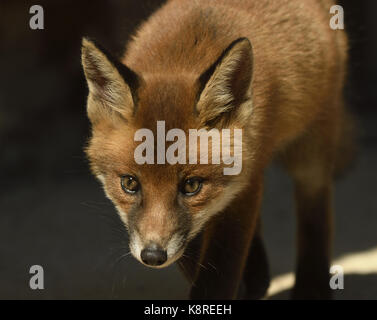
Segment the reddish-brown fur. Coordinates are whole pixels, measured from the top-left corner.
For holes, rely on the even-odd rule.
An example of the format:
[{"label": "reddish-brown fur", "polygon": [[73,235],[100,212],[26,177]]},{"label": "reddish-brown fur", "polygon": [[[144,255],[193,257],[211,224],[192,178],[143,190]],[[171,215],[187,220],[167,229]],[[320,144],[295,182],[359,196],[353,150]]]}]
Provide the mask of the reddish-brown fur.
[{"label": "reddish-brown fur", "polygon": [[[273,158],[279,158],[292,176],[295,182],[298,220],[298,243],[297,276],[294,296],[305,298],[329,298],[328,271],[330,260],[331,224],[331,199],[332,179],[336,166],[343,166],[336,152],[346,146],[342,139],[347,117],[344,109],[342,92],[347,58],[347,41],[344,31],[329,29],[331,0],[282,0],[278,1],[256,0],[243,1],[239,0],[171,0],[142,25],[130,43],[121,62],[140,76],[137,91],[137,107],[134,111],[128,89],[122,89],[126,98],[118,107],[122,116],[99,112],[99,108],[93,101],[101,99],[89,96],[88,109],[93,125],[93,134],[88,151],[94,173],[105,177],[105,188],[110,198],[126,215],[135,205],[135,200],[124,194],[119,186],[119,176],[130,172],[139,175],[146,194],[143,200],[137,200],[145,206],[138,223],[139,232],[146,237],[150,233],[170,235],[178,223],[173,202],[179,177],[184,176],[186,171],[192,175],[203,176],[211,182],[203,188],[199,198],[186,200],[189,213],[194,215],[220,199],[227,185],[240,186],[236,196],[231,198],[221,213],[210,219],[201,237],[193,240],[186,249],[187,255],[194,250],[198,254],[188,258],[183,257],[178,261],[193,285],[191,298],[235,298],[241,281],[244,276],[248,298],[262,297],[267,287],[268,275],[259,224],[259,210],[262,194],[264,170]],[[138,128],[148,128],[155,132],[157,120],[166,120],[166,130],[173,128],[200,128],[207,119],[206,109],[212,111],[210,95],[199,100],[202,109],[194,113],[200,89],[199,77],[212,65],[232,42],[243,37],[248,38],[252,46],[252,65],[247,56],[248,51],[246,43],[241,49],[245,53],[232,84],[234,92],[242,89],[236,79],[248,79],[252,71],[251,94],[252,106],[250,115],[237,102],[235,107],[244,111],[233,111],[226,122],[217,122],[218,127],[243,128],[243,173],[239,176],[225,178],[222,174],[222,166],[200,165],[137,165],[133,159],[133,151],[137,144],[132,139]],[[96,48],[84,43],[83,64],[89,79],[88,56]]]}]

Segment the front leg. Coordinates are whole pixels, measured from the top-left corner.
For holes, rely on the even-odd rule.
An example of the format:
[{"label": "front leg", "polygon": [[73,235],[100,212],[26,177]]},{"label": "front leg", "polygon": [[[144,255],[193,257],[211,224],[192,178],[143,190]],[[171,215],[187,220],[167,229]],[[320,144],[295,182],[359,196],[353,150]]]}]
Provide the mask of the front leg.
[{"label": "front leg", "polygon": [[235,299],[241,282],[255,228],[262,196],[262,178],[257,181],[253,181],[253,184],[245,190],[232,202],[226,210],[211,221],[206,228],[202,236],[201,246],[196,267],[192,275],[194,280],[190,295],[190,299]]}]

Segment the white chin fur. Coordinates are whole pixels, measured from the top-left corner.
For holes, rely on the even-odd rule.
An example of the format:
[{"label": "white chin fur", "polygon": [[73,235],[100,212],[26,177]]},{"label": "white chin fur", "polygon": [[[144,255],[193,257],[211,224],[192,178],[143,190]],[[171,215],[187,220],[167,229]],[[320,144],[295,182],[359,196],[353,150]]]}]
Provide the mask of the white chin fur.
[{"label": "white chin fur", "polygon": [[146,264],[142,261],[140,256],[141,254],[141,250],[143,249],[143,245],[140,236],[137,232],[134,232],[129,244],[131,253],[135,258],[137,260],[144,265],[148,267],[160,269],[160,268],[164,268],[170,265],[176,261],[181,257],[184,252],[185,248],[181,246],[183,239],[182,235],[173,235],[166,248],[168,257],[167,261],[163,264],[158,266],[151,266]]}]

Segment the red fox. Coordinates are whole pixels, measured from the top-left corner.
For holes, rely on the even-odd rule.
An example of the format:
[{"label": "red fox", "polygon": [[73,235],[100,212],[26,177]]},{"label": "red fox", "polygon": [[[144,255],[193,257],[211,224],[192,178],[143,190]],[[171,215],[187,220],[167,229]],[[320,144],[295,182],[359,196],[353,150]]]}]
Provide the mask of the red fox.
[{"label": "red fox", "polygon": [[[330,298],[329,277],[332,230],[332,183],[334,175],[346,165],[352,139],[348,133],[352,123],[344,107],[343,91],[348,47],[344,30],[332,30],[329,25],[332,0],[211,0],[171,0],[166,3],[141,26],[126,48],[125,54],[119,61],[92,41],[84,38],[82,49],[82,62],[89,89],[87,112],[92,125],[92,136],[86,150],[94,174],[103,184],[106,195],[112,200],[129,233],[131,252],[136,259],[147,266],[162,268],[176,261],[192,285],[190,299],[236,299],[242,280],[246,288],[245,299],[257,299],[265,296],[269,283],[269,271],[262,239],[260,215],[264,171],[273,159],[280,160],[294,180],[297,217],[297,267],[293,298],[312,299]],[[134,136],[143,127],[153,135],[158,135],[156,123],[163,120],[166,130],[177,128],[188,135],[189,129],[242,129],[242,171],[233,175],[224,175],[225,163],[136,163],[134,154],[141,141]]]}]

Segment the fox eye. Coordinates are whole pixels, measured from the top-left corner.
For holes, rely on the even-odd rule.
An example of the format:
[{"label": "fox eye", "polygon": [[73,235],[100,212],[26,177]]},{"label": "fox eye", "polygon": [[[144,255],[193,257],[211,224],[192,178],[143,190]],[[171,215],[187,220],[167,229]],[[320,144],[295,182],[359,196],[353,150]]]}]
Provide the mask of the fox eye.
[{"label": "fox eye", "polygon": [[140,189],[140,185],[136,177],[129,175],[125,175],[121,177],[121,186],[123,190],[127,193],[131,194],[135,194]]},{"label": "fox eye", "polygon": [[201,190],[202,186],[202,179],[198,177],[194,177],[184,180],[184,181],[180,189],[182,190],[180,190],[184,195],[188,196],[192,196],[196,194]]}]

